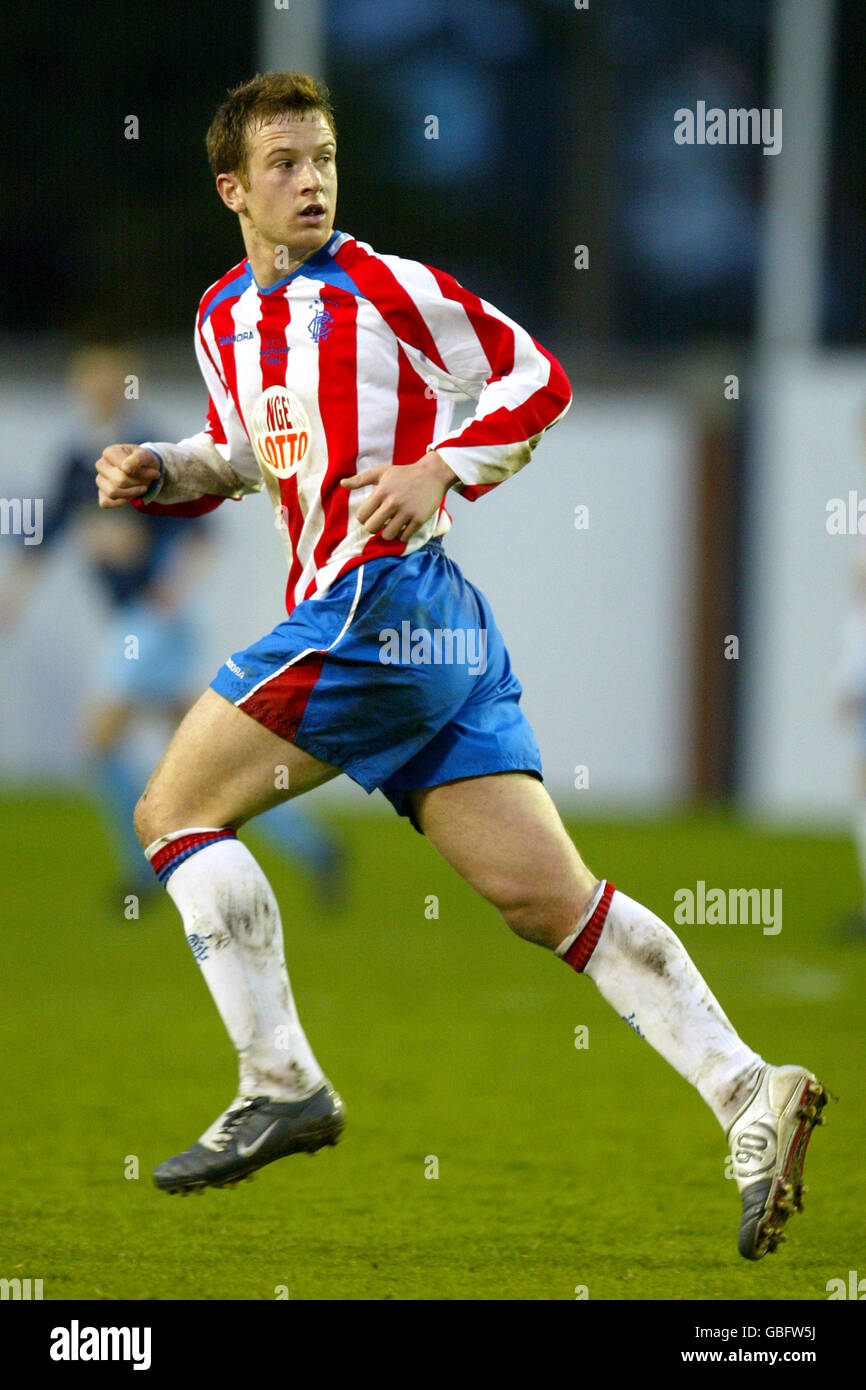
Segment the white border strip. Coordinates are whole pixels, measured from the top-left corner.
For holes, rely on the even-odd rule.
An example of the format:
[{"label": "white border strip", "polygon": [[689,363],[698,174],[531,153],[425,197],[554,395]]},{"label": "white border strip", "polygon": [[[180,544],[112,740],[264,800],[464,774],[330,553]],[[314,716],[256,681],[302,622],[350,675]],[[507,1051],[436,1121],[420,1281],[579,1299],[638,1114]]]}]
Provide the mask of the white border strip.
[{"label": "white border strip", "polygon": [[284,664],[281,668],[262,679],[249,691],[233,704],[238,708],[266,684],[278,677],[290,667],[309,655],[329,652],[337,645],[349,629],[355,614],[360,599],[363,581],[364,565],[358,566],[358,578],[355,594],[346,620],[339,634],[329,646],[322,649],[312,648],[306,649]]}]

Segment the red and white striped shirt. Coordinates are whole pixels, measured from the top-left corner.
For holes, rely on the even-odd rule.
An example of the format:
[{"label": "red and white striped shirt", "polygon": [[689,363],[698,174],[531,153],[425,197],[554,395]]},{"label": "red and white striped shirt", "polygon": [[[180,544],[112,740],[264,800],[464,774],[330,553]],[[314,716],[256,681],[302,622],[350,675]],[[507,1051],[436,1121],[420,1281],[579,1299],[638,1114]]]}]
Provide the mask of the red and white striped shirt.
[{"label": "red and white striped shirt", "polygon": [[572,399],[562,366],[516,323],[443,272],[415,261],[383,254],[337,230],[323,248],[277,284],[259,289],[246,259],[208,288],[199,305],[195,341],[197,356],[210,395],[206,429],[177,445],[151,444],[167,466],[159,499],[142,510],[189,515],[211,510],[223,500],[267,488],[288,555],[287,609],[324,590],[341,574],[375,556],[408,554],[449,529],[452,521],[444,505],[406,543],[370,535],[356,514],[369,489],[346,490],[339,481],[378,464],[411,464],[435,448],[461,480],[454,488],[472,501],[526,465],[542,433],[564,415]]}]

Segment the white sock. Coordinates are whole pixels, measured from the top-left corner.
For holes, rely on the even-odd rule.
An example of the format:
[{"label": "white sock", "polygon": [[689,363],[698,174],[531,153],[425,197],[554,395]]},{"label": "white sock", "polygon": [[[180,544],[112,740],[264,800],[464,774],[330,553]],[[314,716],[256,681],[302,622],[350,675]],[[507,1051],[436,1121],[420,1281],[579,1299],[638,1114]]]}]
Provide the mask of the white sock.
[{"label": "white sock", "polygon": [[[278,905],[267,879],[249,850],[232,835],[196,849],[171,870],[165,886],[181,913],[186,936],[239,1057],[239,1094],[262,1094],[291,1101],[311,1095],[325,1079],[298,1020],[285,963],[282,925]],[[180,831],[156,841],[145,851],[149,860],[159,863],[182,836],[185,843],[202,839],[207,832],[197,828]]]},{"label": "white sock", "polygon": [[[589,958],[582,962],[579,957],[579,938],[567,938],[557,952],[593,979],[604,999],[684,1077],[697,1089],[726,1131],[755,1086],[763,1059],[741,1040],[675,934],[649,910],[611,886],[604,918],[605,895],[600,891],[584,918]],[[600,925],[601,929],[593,949],[592,938]]]}]

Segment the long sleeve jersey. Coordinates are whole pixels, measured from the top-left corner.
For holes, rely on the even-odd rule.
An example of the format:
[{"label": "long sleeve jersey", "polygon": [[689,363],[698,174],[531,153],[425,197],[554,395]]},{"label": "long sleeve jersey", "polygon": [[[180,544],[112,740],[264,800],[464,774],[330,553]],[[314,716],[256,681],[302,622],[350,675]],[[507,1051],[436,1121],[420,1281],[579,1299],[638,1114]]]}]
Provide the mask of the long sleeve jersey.
[{"label": "long sleeve jersey", "polygon": [[434,448],[459,478],[454,490],[473,501],[525,466],[543,432],[561,418],[572,402],[568,380],[560,364],[514,321],[443,272],[416,261],[380,253],[346,233],[335,231],[324,247],[274,286],[260,289],[246,259],[208,288],[199,305],[195,337],[196,355],[210,396],[204,431],[177,444],[148,443],[166,465],[158,500],[140,506],[145,511],[193,516],[212,509],[225,499],[267,489],[288,559],[287,612],[303,600],[325,592],[338,576],[373,557],[408,554],[449,529],[452,521],[444,504],[407,542],[371,536],[356,515],[370,488],[342,489],[340,481],[377,465],[409,465]]}]

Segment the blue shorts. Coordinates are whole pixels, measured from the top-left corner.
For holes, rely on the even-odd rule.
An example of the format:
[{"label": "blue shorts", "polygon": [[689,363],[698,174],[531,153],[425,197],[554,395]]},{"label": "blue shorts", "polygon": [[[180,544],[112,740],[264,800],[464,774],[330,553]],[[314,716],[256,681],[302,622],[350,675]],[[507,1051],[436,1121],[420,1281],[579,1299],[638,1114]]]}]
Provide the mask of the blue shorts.
[{"label": "blue shorts", "polygon": [[487,601],[446,554],[436,538],[406,557],[378,557],[347,572],[322,596],[304,601],[267,636],[229,659],[212,682],[212,688],[274,732],[319,759],[340,768],[369,793],[379,788],[401,814],[409,815],[406,792],[462,778],[520,770],[541,777],[541,757],[529,723],[519,707],[521,689]]}]

